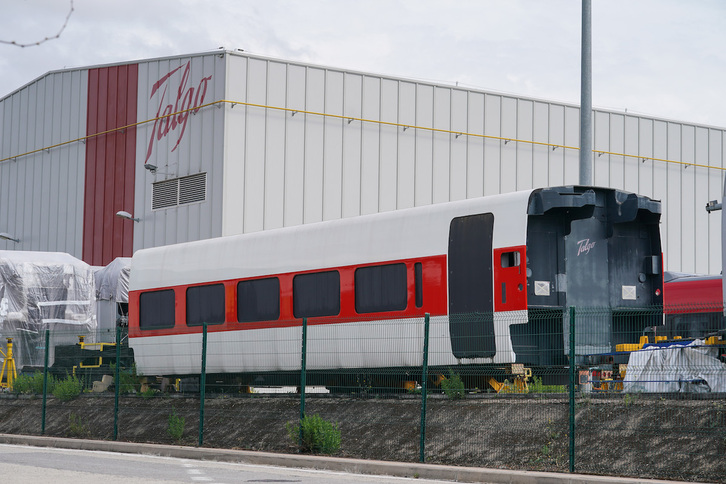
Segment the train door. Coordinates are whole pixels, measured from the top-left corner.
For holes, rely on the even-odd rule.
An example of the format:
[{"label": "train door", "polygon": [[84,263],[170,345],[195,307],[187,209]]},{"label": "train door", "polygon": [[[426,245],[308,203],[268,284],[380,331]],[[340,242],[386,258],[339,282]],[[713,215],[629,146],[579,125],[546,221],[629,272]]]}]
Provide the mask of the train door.
[{"label": "train door", "polygon": [[494,215],[489,213],[454,218],[450,224],[448,256],[449,321],[452,351],[456,358],[482,358],[493,357],[496,352],[493,317],[493,265],[492,260]]}]

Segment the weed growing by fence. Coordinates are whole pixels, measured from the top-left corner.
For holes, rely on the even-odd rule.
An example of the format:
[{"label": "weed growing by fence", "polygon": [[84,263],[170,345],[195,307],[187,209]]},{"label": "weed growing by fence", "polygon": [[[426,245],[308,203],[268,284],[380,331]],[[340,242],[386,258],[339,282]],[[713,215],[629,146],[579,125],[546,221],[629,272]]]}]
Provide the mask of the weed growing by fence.
[{"label": "weed growing by fence", "polygon": [[69,433],[71,437],[75,437],[79,438],[88,436],[90,432],[87,426],[83,424],[81,417],[73,413],[69,414]]},{"label": "weed growing by fence", "polygon": [[542,383],[542,377],[533,376],[532,383],[528,387],[528,393],[565,393],[567,388],[563,385],[546,385]]},{"label": "weed growing by fence", "polygon": [[[140,388],[140,378],[137,376],[135,363],[130,369],[120,369],[119,374],[119,393],[124,394],[137,393]],[[111,363],[110,365],[110,373],[115,376],[115,364]]]},{"label": "weed growing by fence", "polygon": [[56,381],[52,391],[54,397],[62,401],[67,401],[72,400],[79,396],[83,390],[83,382],[75,376],[71,375],[67,375],[65,379]]},{"label": "weed growing by fence", "polygon": [[442,389],[447,396],[452,399],[462,399],[465,395],[465,387],[463,382],[460,376],[449,369],[449,377],[442,379],[441,384]]},{"label": "weed growing by fence", "polygon": [[322,419],[319,415],[305,416],[297,426],[287,422],[286,428],[290,437],[296,445],[299,445],[302,452],[307,452],[325,454],[334,454],[340,449],[341,441],[341,433],[337,424],[332,423]]},{"label": "weed growing by fence", "polygon": [[628,407],[634,403],[639,399],[639,394],[635,393],[625,393],[623,397],[623,401],[625,406]]},{"label": "weed growing by fence", "polygon": [[168,417],[168,422],[167,433],[173,440],[177,442],[181,440],[184,432],[185,424],[185,417],[180,416],[176,413],[175,409],[172,409],[172,413]]}]

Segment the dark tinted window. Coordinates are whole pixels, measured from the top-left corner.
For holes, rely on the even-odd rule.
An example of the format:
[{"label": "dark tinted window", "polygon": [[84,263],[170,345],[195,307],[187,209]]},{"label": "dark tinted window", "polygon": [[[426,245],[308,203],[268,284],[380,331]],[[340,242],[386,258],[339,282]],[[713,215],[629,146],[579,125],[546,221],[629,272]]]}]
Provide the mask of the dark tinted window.
[{"label": "dark tinted window", "polygon": [[280,312],[279,302],[280,288],[278,277],[263,279],[244,281],[238,282],[237,289],[238,322],[248,322],[278,320]]},{"label": "dark tinted window", "polygon": [[293,313],[296,318],[338,315],[340,311],[340,277],[338,271],[330,271],[326,272],[298,275],[293,278]]},{"label": "dark tinted window", "polygon": [[357,313],[365,313],[404,310],[407,306],[407,291],[406,268],[405,263],[360,268],[355,271],[355,304]]},{"label": "dark tinted window", "polygon": [[517,251],[510,252],[505,252],[501,254],[501,267],[503,268],[514,267],[518,267],[520,264],[520,253]]},{"label": "dark tinted window", "polygon": [[148,330],[151,329],[172,328],[175,324],[175,295],[173,290],[157,291],[145,292],[140,295],[139,306],[139,328]]},{"label": "dark tinted window", "polygon": [[198,286],[188,288],[186,294],[186,321],[188,326],[196,326],[201,325],[205,322],[208,324],[219,324],[224,322],[225,318],[225,289],[223,284],[213,284],[215,285]]},{"label": "dark tinted window", "polygon": [[419,262],[414,264],[415,286],[415,303],[418,308],[423,307],[423,284],[422,263]]}]

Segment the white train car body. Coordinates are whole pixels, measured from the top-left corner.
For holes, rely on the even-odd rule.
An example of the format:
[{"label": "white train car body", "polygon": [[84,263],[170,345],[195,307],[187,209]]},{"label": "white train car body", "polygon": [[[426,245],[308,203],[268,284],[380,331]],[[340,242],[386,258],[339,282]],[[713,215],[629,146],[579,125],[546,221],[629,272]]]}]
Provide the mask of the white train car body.
[{"label": "white train car body", "polygon": [[[563,322],[560,315],[554,337],[541,338],[528,315],[533,308],[556,310],[587,301],[617,310],[662,302],[661,252],[658,225],[660,203],[613,189],[563,187],[525,191],[142,250],[132,258],[129,298],[129,339],[140,375],[190,375],[200,373],[203,321],[208,327],[206,371],[210,373],[251,373],[289,371],[300,369],[302,317],[308,320],[307,368],[311,370],[358,368],[403,368],[421,366],[424,334],[423,316],[430,313],[430,365],[540,363],[537,346],[554,344],[555,360],[562,357]],[[603,338],[578,341],[583,350],[610,348],[618,337],[611,334]]]}]

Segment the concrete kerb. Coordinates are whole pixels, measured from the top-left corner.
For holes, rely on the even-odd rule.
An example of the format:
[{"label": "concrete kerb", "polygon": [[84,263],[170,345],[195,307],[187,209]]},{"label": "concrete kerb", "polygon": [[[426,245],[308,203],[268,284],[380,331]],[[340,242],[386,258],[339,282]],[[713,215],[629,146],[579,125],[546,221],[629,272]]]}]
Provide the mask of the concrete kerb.
[{"label": "concrete kerb", "polygon": [[430,464],[407,463],[287,454],[278,454],[263,452],[136,443],[4,434],[0,434],[0,443],[20,445],[152,455],[187,459],[206,460],[295,468],[326,470],[361,474],[380,475],[474,483],[511,484],[581,484],[611,483],[634,484],[674,484],[678,481],[625,478],[587,475],[461,467]]}]

